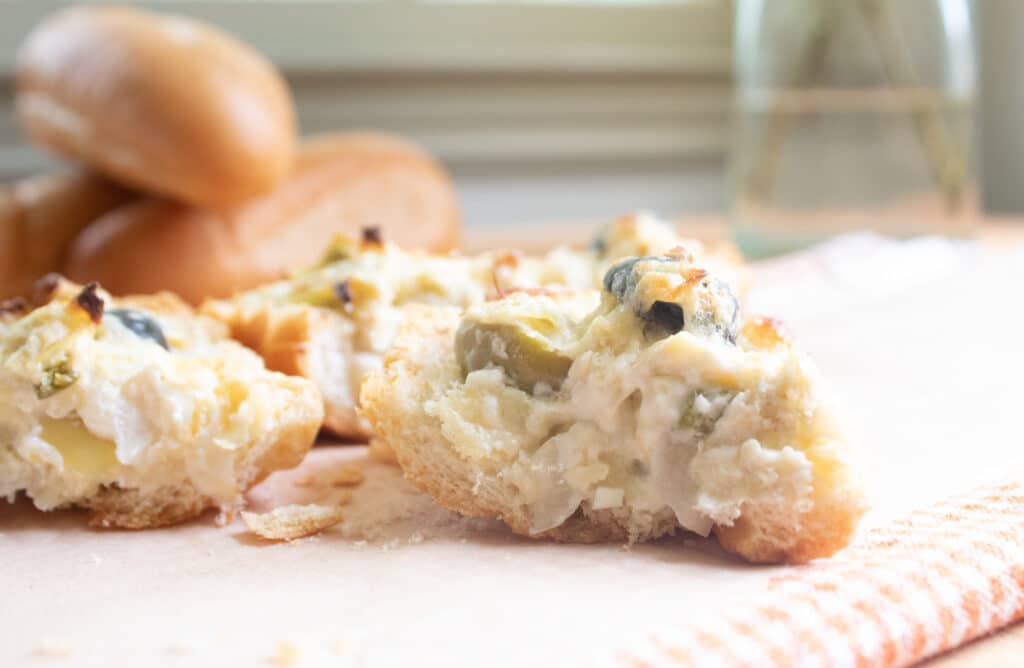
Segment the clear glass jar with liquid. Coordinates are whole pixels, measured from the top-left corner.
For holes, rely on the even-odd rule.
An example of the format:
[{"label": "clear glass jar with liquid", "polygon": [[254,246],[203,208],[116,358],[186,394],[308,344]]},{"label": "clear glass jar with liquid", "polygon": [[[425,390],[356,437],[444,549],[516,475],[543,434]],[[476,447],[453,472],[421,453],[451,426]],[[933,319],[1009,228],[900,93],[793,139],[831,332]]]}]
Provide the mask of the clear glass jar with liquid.
[{"label": "clear glass jar with liquid", "polygon": [[975,57],[969,0],[736,0],[736,91],[731,170],[735,239],[748,256],[760,257],[799,248],[846,231],[867,229],[902,237],[932,232],[960,236],[970,233],[978,211],[974,147]]}]

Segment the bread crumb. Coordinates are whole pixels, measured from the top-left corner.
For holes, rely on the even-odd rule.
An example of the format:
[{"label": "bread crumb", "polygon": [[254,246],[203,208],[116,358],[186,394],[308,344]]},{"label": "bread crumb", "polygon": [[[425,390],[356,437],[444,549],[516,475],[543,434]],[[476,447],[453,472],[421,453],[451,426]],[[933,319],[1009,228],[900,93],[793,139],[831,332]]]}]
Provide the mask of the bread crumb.
[{"label": "bread crumb", "polygon": [[336,497],[336,505],[346,505],[352,502],[353,496],[352,492],[348,490],[344,490]]},{"label": "bread crumb", "polygon": [[102,559],[99,555],[94,552],[88,552],[81,557],[82,562],[95,565],[98,565],[102,563]]},{"label": "bread crumb", "polygon": [[41,657],[56,658],[65,658],[70,657],[72,653],[70,647],[64,643],[59,641],[48,641],[40,643],[36,646],[33,653],[37,656]]},{"label": "bread crumb", "polygon": [[358,467],[352,464],[346,464],[338,469],[334,476],[332,486],[339,487],[355,486],[360,484],[365,480],[365,476],[362,470]]},{"label": "bread crumb", "polygon": [[340,508],[312,504],[308,505],[288,505],[279,507],[267,513],[257,513],[243,512],[242,517],[248,529],[257,535],[269,540],[281,540],[290,541],[312,535],[341,522],[343,518]]},{"label": "bread crumb", "polygon": [[423,542],[425,537],[421,531],[416,531],[410,535],[407,542],[410,544],[419,544]]},{"label": "bread crumb", "polygon": [[274,665],[286,667],[295,665],[298,660],[298,651],[294,644],[288,641],[279,641],[275,648],[274,654],[271,660]]},{"label": "bread crumb", "polygon": [[221,528],[230,524],[235,520],[236,508],[222,508],[215,519],[215,524]]}]

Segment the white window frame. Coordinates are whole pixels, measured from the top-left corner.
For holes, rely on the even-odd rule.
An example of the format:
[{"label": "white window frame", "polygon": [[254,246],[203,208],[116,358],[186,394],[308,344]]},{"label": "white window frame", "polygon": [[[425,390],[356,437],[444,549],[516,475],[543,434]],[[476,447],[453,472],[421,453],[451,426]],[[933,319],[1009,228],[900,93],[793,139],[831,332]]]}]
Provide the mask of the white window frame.
[{"label": "white window frame", "polygon": [[[332,0],[257,1],[225,0],[147,0],[136,4],[161,10],[179,12],[225,26],[267,54],[284,69],[291,72],[394,70],[413,71],[676,72],[709,75],[725,75],[731,64],[730,30],[731,12],[729,0],[704,0],[596,2],[522,2],[515,0],[466,1]],[[45,0],[18,0],[0,5],[0,74],[11,72],[15,45],[37,21],[57,8],[74,3]]]}]

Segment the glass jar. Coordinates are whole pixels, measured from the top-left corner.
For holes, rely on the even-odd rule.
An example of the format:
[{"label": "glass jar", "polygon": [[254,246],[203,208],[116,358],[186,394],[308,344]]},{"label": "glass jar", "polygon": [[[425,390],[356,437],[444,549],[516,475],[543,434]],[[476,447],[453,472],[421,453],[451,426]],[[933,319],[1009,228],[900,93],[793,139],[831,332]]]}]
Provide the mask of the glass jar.
[{"label": "glass jar", "polygon": [[759,257],[796,249],[846,231],[869,229],[900,237],[925,233],[968,234],[978,213],[973,135],[976,72],[969,0],[737,0],[735,26],[736,60],[736,96],[731,168],[734,231],[738,244],[749,256]]}]

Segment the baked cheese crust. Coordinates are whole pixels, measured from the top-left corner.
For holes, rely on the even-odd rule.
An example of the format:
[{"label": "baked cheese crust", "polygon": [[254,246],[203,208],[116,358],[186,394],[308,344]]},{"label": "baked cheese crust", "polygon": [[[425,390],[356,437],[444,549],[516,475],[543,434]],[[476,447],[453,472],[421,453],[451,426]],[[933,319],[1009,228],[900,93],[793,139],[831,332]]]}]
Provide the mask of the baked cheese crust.
[{"label": "baked cheese crust", "polygon": [[267,370],[259,357],[227,336],[226,326],[196,314],[171,294],[115,300],[94,284],[84,287],[50,277],[41,283],[37,306],[18,300],[0,306],[0,496],[12,499],[22,491],[43,511],[72,505],[90,509],[96,525],[135,528],[157,526],[185,520],[211,507],[229,510],[242,504],[242,492],[272,471],[297,465],[313,442],[323,414],[319,393],[310,382]]},{"label": "baked cheese crust", "polygon": [[646,214],[635,214],[613,221],[589,250],[556,249],[541,257],[529,257],[513,251],[496,251],[473,256],[439,255],[401,249],[369,230],[361,241],[339,239],[320,265],[301,275],[239,294],[232,299],[207,302],[201,312],[228,324],[232,336],[260,354],[270,368],[312,380],[324,397],[325,427],[339,435],[358,439],[370,435],[369,425],[359,412],[359,386],[367,373],[379,369],[410,304],[448,305],[465,308],[509,292],[540,287],[551,290],[583,290],[598,286],[608,266],[618,257],[663,252],[682,244],[726,272],[739,276],[738,257],[728,251],[709,253],[700,242],[680,237],[670,225]]},{"label": "baked cheese crust", "polygon": [[854,451],[835,419],[812,362],[795,349],[779,323],[767,318],[743,318],[731,287],[697,264],[684,249],[669,254],[623,260],[606,271],[602,292],[574,296],[516,293],[465,310],[422,307],[408,322],[381,369],[366,379],[361,400],[375,432],[392,447],[408,479],[449,508],[468,515],[502,518],[516,533],[574,541],[652,539],[682,528],[705,536],[714,531],[725,548],[755,562],[801,562],[830,554],[847,544],[864,507]]}]

